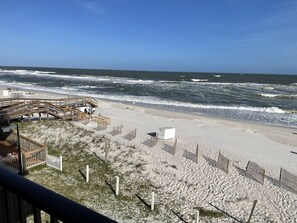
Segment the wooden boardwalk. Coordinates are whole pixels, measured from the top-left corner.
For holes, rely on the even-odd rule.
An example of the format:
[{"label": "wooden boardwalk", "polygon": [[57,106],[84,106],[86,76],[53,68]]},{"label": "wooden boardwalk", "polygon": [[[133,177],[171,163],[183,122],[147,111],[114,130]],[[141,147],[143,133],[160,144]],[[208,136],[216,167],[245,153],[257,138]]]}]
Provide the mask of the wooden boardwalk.
[{"label": "wooden boardwalk", "polygon": [[14,98],[0,99],[0,123],[9,123],[11,120],[19,118],[23,116],[28,116],[29,120],[30,121],[33,114],[39,114],[39,118],[41,119],[41,114],[45,114],[48,119],[49,115],[50,115],[56,118],[66,120],[82,120],[88,117],[85,113],[80,111],[78,108],[83,106],[98,107],[98,102],[94,98],[88,97],[78,97],[74,98],[49,99],[25,98]]}]

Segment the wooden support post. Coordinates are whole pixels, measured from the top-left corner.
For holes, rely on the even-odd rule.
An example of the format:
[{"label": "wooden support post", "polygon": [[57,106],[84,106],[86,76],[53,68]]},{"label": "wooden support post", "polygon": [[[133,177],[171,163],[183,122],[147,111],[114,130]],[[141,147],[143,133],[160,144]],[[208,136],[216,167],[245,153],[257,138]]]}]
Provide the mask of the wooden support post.
[{"label": "wooden support post", "polygon": [[39,111],[39,121],[41,121],[41,113]]},{"label": "wooden support post", "polygon": [[89,181],[89,165],[86,165],[86,183],[90,182]]},{"label": "wooden support post", "polygon": [[250,223],[251,218],[253,214],[255,207],[257,203],[257,201],[256,199],[253,203],[253,205],[251,211],[251,212],[247,221],[247,223]]},{"label": "wooden support post", "polygon": [[119,178],[120,177],[116,176],[116,187],[115,194],[118,195],[119,195]]},{"label": "wooden support post", "polygon": [[23,175],[24,171],[23,167],[22,156],[20,145],[20,141],[19,130],[18,123],[17,125],[17,138],[18,152],[19,162],[19,166],[20,174]]},{"label": "wooden support post", "polygon": [[199,223],[199,210],[196,210],[195,215],[195,223]]},{"label": "wooden support post", "polygon": [[26,164],[26,158],[24,154],[20,155],[22,156],[22,167],[23,171],[26,171],[27,167],[26,169],[27,162]]}]

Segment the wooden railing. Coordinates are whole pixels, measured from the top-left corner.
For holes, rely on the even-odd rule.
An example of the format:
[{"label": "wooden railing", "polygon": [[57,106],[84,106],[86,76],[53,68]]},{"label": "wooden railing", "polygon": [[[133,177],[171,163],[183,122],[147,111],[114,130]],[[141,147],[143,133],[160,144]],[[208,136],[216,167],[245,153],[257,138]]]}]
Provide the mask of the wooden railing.
[{"label": "wooden railing", "polygon": [[52,104],[48,102],[38,101],[33,101],[29,102],[24,102],[20,104],[13,105],[9,107],[3,108],[0,112],[0,117],[2,122],[7,121],[14,119],[15,119],[21,116],[28,115],[30,121],[32,114],[37,113],[41,114],[41,113],[49,115],[65,120],[72,119],[73,116],[78,115],[79,119],[79,120],[84,119],[85,119],[87,115],[79,110],[73,107],[60,107],[56,105]]},{"label": "wooden railing", "polygon": [[92,116],[92,120],[98,123],[99,124],[104,124],[108,125],[111,124],[111,119],[107,117],[99,115],[100,116]]},{"label": "wooden railing", "polygon": [[46,163],[46,149],[37,149],[37,150],[24,153],[23,154],[23,165],[25,168],[25,170],[29,169],[38,165],[40,165]]},{"label": "wooden railing", "polygon": [[[20,145],[23,161],[23,166],[24,170],[31,168],[38,165],[44,164],[46,161],[47,146],[22,135],[20,135]],[[8,142],[16,146],[17,146],[17,136],[16,132],[12,132],[6,139]]]},{"label": "wooden railing", "polygon": [[[46,149],[47,147],[46,145],[42,144],[31,139],[25,136],[21,135],[20,136],[20,147],[23,151],[28,152],[35,151],[41,149]],[[7,141],[16,146],[17,146],[17,135],[15,131],[14,131],[6,138],[6,142]]]},{"label": "wooden railing", "polygon": [[54,99],[34,98],[6,98],[0,99],[0,107],[9,106],[16,104],[22,103],[37,102],[47,102],[60,107],[73,106],[75,107],[80,106],[84,106],[88,104],[92,106],[93,107],[98,107],[98,101],[95,99],[91,97],[75,97],[71,98],[64,98]]}]

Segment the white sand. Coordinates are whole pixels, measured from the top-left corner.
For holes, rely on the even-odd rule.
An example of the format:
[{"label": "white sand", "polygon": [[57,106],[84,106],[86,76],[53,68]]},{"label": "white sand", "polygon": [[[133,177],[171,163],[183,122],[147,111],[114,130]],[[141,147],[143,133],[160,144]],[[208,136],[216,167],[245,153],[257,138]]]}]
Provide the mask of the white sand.
[{"label": "white sand", "polygon": [[[236,222],[232,217],[245,222],[248,217],[253,201],[258,200],[254,215],[251,222],[297,222],[297,195],[278,187],[279,170],[283,167],[297,176],[297,155],[290,151],[297,152],[297,135],[293,134],[297,129],[276,127],[198,116],[137,107],[132,110],[132,106],[123,104],[100,101],[99,107],[95,112],[111,118],[112,122],[107,129],[99,132],[108,138],[124,145],[132,145],[136,147],[135,153],[128,158],[135,163],[139,162],[143,163],[143,170],[140,175],[124,168],[122,172],[130,172],[128,177],[149,179],[152,183],[158,187],[157,196],[157,205],[166,204],[170,209],[170,204],[180,203],[179,212],[187,219],[193,212],[193,208],[199,206],[208,209],[216,210],[214,206],[233,216],[220,219],[213,219],[205,222]],[[177,152],[174,156],[162,149],[166,143],[172,145],[173,140],[159,141],[157,145],[151,148],[143,144],[149,137],[146,133],[155,132],[158,128],[167,126],[175,127],[178,140]],[[236,166],[244,170],[248,161],[253,161],[265,169],[267,177],[262,185],[246,177],[243,171],[233,166]],[[219,150],[233,161],[228,175],[216,167],[216,162]],[[182,156],[184,149],[195,153],[197,143],[199,145],[200,153],[198,165]],[[116,136],[111,136],[112,126],[124,125],[123,133]],[[127,133],[137,127],[137,138],[131,141],[124,138]],[[87,125],[74,121],[75,125],[91,130],[97,127],[97,123],[91,122]],[[103,154],[103,151],[94,149],[99,154]],[[114,158],[119,152],[109,155]]]},{"label": "white sand", "polygon": [[[146,162],[144,175],[161,188],[161,199],[168,203],[178,200],[183,202],[180,212],[186,216],[192,214],[194,206],[202,206],[209,209],[214,209],[213,205],[223,210],[235,218],[241,221],[247,220],[253,201],[258,199],[258,202],[252,222],[297,222],[297,195],[280,188],[278,184],[279,173],[281,166],[297,176],[297,155],[290,151],[297,151],[297,135],[293,134],[297,129],[292,129],[268,126],[204,117],[183,114],[137,107],[133,110],[131,105],[120,104],[107,102],[102,102],[96,112],[112,118],[112,123],[107,130],[101,131],[106,137],[126,145],[135,145],[138,150],[134,155],[135,159],[142,159]],[[262,185],[246,177],[243,172],[232,166],[229,175],[223,172],[215,166],[219,151],[232,160],[232,164],[244,170],[248,161],[253,161],[265,169],[269,179],[264,179],[266,184]],[[175,127],[178,140],[177,152],[174,156],[163,150],[164,144],[173,144],[172,140],[159,142],[155,147],[151,148],[142,143],[148,139],[147,133],[154,132],[159,128],[167,126]],[[200,155],[198,164],[186,159],[182,155],[184,148],[195,153],[197,143],[200,148]],[[128,131],[137,128],[137,139],[128,142],[124,137]],[[111,136],[112,126],[124,125],[123,133],[117,136]],[[232,217],[222,220],[214,220],[210,222],[232,222]],[[173,168],[164,168],[164,162],[176,166],[177,170]],[[84,127],[91,129],[96,127],[96,123],[91,123]]]}]

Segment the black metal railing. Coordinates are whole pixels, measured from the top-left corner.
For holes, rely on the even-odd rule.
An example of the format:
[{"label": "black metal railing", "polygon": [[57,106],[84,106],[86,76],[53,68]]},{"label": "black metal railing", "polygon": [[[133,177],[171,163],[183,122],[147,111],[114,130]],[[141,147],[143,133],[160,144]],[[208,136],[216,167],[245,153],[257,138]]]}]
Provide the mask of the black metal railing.
[{"label": "black metal railing", "polygon": [[[103,222],[110,223],[114,221],[77,203],[64,197],[25,178],[0,167],[0,222],[14,223],[16,222],[25,223],[28,215],[32,215],[35,223],[41,223],[41,210],[48,214],[50,217],[50,223],[55,223],[59,221],[67,223],[74,223],[78,222],[83,223],[90,223],[94,222],[98,223]],[[28,214],[28,206],[32,207],[31,208]]]}]

